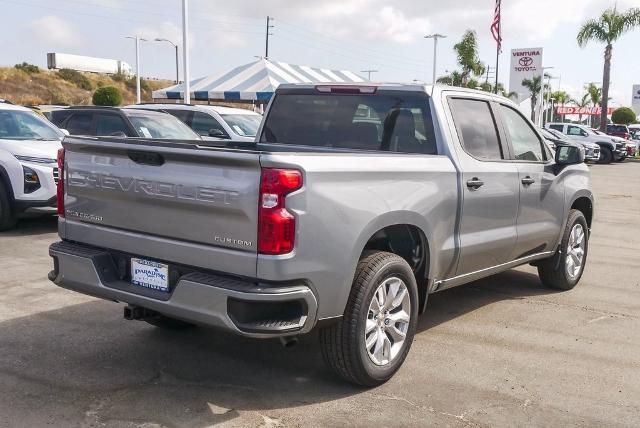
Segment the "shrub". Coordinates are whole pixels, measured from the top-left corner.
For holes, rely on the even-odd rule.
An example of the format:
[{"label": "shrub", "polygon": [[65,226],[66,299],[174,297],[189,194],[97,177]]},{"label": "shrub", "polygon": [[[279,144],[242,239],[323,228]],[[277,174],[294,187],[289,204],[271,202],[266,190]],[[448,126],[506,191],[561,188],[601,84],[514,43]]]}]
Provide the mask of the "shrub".
[{"label": "shrub", "polygon": [[125,74],[121,72],[118,72],[118,73],[111,75],[112,80],[118,82],[125,82],[127,78]]},{"label": "shrub", "polygon": [[[134,76],[125,81],[125,83],[126,87],[133,91],[137,90],[136,89],[136,77]],[[151,90],[149,84],[145,79],[141,78],[140,81],[140,88],[142,92]]]},{"label": "shrub", "polygon": [[611,119],[614,124],[621,124],[626,125],[630,124],[635,123],[637,117],[635,113],[631,108],[626,107],[622,107],[615,110],[612,115]]},{"label": "shrub", "polygon": [[30,74],[35,73],[39,73],[40,71],[39,67],[35,65],[27,63],[28,62],[24,62],[21,64],[16,64],[15,67],[16,69],[21,70],[25,72]]},{"label": "shrub", "polygon": [[121,91],[117,88],[112,86],[104,86],[99,88],[94,92],[92,100],[93,104],[99,106],[119,106],[122,102],[122,95]]},{"label": "shrub", "polygon": [[86,90],[92,90],[92,85],[90,81],[86,76],[79,72],[75,70],[69,69],[60,69],[58,72],[58,76],[64,80],[68,81],[74,84],[80,88]]}]

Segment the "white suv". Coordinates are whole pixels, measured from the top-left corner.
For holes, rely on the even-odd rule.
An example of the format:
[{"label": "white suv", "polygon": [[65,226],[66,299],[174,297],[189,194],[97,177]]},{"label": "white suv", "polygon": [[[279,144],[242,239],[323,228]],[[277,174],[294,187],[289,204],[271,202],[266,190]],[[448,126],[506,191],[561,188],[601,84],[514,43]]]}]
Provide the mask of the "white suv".
[{"label": "white suv", "polygon": [[545,127],[551,129],[561,132],[570,138],[581,143],[588,142],[597,144],[600,148],[599,163],[609,163],[622,160],[628,155],[625,143],[616,142],[615,139],[608,135],[599,135],[590,128],[584,125],[579,124],[561,123],[547,123]]},{"label": "white suv", "polygon": [[202,105],[168,104],[151,104],[138,104],[125,107],[128,108],[166,111],[185,123],[205,140],[226,140],[244,142],[253,142],[263,116],[250,110],[220,106]]},{"label": "white suv", "polygon": [[29,109],[0,101],[0,230],[5,230],[14,226],[18,217],[37,214],[56,214],[57,152],[61,147],[61,141],[64,136],[63,132],[48,121]]}]

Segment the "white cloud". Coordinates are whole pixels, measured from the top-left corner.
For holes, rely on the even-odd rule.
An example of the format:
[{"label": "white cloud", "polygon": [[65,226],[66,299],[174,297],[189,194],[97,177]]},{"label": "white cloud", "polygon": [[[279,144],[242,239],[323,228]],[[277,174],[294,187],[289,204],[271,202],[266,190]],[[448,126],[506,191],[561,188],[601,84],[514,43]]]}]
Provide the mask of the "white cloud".
[{"label": "white cloud", "polygon": [[55,44],[65,46],[79,46],[83,44],[82,39],[71,24],[57,16],[49,15],[30,22],[28,26],[31,35],[48,45]]}]

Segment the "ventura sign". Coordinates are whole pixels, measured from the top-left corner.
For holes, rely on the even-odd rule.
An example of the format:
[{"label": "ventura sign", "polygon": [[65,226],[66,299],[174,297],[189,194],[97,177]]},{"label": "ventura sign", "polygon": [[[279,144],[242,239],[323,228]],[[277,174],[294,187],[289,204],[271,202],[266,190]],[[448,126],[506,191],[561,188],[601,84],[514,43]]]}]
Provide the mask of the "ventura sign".
[{"label": "ventura sign", "polygon": [[[556,107],[556,115],[586,115],[599,116],[602,111],[602,107],[583,107],[561,106]],[[611,115],[616,108],[610,107],[608,109],[608,115]]]},{"label": "ventura sign", "polygon": [[512,49],[511,54],[510,79],[510,91],[517,93],[519,103],[530,97],[529,90],[522,85],[523,79],[529,79],[542,74],[542,58],[543,48],[528,48],[526,49]]}]

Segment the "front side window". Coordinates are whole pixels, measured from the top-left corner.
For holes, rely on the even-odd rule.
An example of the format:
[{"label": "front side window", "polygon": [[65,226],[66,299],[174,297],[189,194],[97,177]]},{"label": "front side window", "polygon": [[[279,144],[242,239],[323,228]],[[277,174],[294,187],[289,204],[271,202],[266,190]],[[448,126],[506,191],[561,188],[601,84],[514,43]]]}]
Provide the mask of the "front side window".
[{"label": "front side window", "polygon": [[477,158],[491,160],[496,160],[503,159],[503,155],[499,139],[495,122],[488,102],[481,100],[462,99],[452,98],[449,102],[454,120],[456,125],[461,143],[466,152]]},{"label": "front side window", "polygon": [[516,160],[539,162],[544,161],[545,157],[540,139],[533,129],[520,113],[509,107],[500,104],[500,107],[506,130],[511,142],[514,152],[514,156]]},{"label": "front side window", "polygon": [[120,116],[113,114],[99,114],[98,119],[96,130],[96,136],[117,136],[128,135],[128,128],[124,120]]},{"label": "front side window", "polygon": [[91,127],[93,115],[88,112],[83,113],[77,113],[72,115],[68,120],[66,124],[66,128],[71,135],[91,135]]},{"label": "front side window", "polygon": [[60,140],[65,135],[46,120],[39,117],[33,112],[14,110],[0,110],[0,139],[21,140]]},{"label": "front side window", "polygon": [[381,91],[373,94],[322,94],[318,93],[300,94],[278,94],[274,100],[264,124],[260,142],[267,143],[336,148],[344,149],[426,154],[437,154],[437,149],[427,95],[404,93],[397,91]]},{"label": "front side window", "polygon": [[561,132],[563,131],[564,125],[556,124],[553,124],[549,125],[549,127],[554,130]]},{"label": "front side window", "polygon": [[587,133],[581,128],[576,126],[572,126],[570,125],[569,124],[567,133],[568,135],[577,136],[587,136]]},{"label": "front side window", "polygon": [[194,112],[192,120],[191,128],[198,134],[202,136],[208,136],[211,134],[211,130],[216,130],[220,131],[226,136],[227,134],[221,124],[214,118],[208,114],[199,112]]}]

